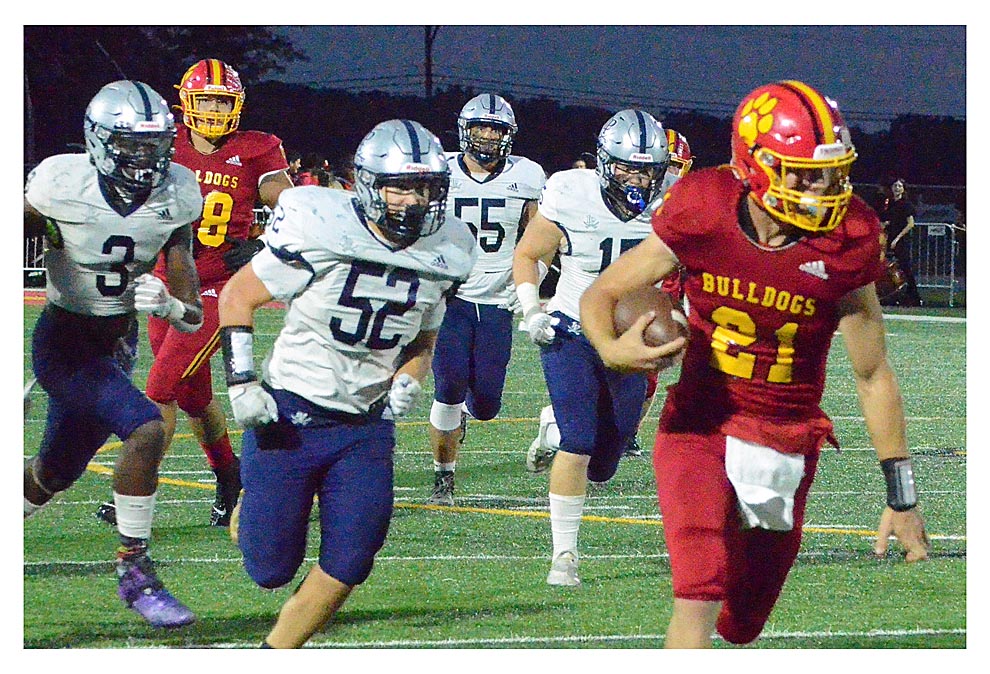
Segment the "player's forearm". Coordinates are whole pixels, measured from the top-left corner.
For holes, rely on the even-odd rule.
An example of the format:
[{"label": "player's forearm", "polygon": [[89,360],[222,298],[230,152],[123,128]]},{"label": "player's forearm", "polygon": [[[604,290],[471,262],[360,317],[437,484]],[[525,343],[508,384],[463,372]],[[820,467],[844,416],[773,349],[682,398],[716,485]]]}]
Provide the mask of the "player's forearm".
[{"label": "player's forearm", "polygon": [[400,356],[399,365],[396,372],[396,377],[400,374],[409,374],[418,382],[423,382],[430,372],[437,331],[423,331],[411,342],[405,348]]},{"label": "player's forearm", "polygon": [[272,296],[254,272],[252,266],[248,264],[239,270],[224,287],[218,299],[219,317],[219,327],[232,326],[254,326],[254,314],[257,309],[272,300]]},{"label": "player's forearm", "polygon": [[866,426],[879,460],[908,457],[909,453],[907,446],[903,401],[895,375],[888,364],[885,362],[868,377],[857,377],[856,382],[858,395]]}]

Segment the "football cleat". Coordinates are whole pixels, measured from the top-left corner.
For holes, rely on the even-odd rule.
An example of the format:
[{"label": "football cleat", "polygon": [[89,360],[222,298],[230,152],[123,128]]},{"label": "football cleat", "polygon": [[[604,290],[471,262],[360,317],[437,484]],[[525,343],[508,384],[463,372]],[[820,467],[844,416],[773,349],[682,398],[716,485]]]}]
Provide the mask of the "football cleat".
[{"label": "football cleat", "polygon": [[547,577],[547,583],[551,585],[560,586],[579,586],[581,582],[577,574],[578,566],[578,560],[576,551],[564,551],[557,556],[552,562],[550,570]]},{"label": "football cleat", "polygon": [[638,442],[637,438],[634,435],[626,445],[623,452],[623,457],[637,457],[642,456],[644,452]]},{"label": "football cleat", "polygon": [[117,522],[115,504],[111,502],[105,502],[100,505],[94,514],[96,518],[112,526],[116,526]]},{"label": "football cleat", "polygon": [[[551,465],[559,445],[559,434],[552,405],[548,405],[541,409],[539,429],[537,437],[531,444],[527,452],[526,463],[528,472],[539,474],[546,471]],[[551,442],[551,435],[554,439]]]},{"label": "football cleat", "polygon": [[526,460],[526,464],[528,472],[536,474],[542,473],[549,469],[556,453],[556,449],[547,448],[542,446],[538,436],[531,444],[527,452]]},{"label": "football cleat", "polygon": [[134,554],[119,553],[116,570],[118,578],[118,595],[127,607],[135,611],[154,628],[175,628],[185,626],[194,622],[196,618],[193,612],[168,592],[155,573],[152,560],[145,551]]},{"label": "football cleat", "polygon": [[210,522],[211,526],[230,527],[231,517],[234,509],[237,504],[242,486],[239,473],[240,461],[235,457],[234,462],[224,469],[215,469],[216,481],[216,489],[215,500],[211,511]]},{"label": "football cleat", "polygon": [[450,471],[439,471],[435,473],[435,482],[433,492],[426,504],[430,505],[454,506],[454,501],[453,497],[454,489],[454,473]]}]

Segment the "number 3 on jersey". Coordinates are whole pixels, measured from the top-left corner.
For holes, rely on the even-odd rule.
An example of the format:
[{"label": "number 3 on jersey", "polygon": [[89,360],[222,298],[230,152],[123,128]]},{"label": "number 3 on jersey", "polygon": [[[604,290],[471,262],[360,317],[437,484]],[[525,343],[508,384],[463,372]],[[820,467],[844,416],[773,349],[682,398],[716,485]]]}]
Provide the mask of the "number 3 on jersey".
[{"label": "number 3 on jersey", "polygon": [[218,247],[224,242],[233,209],[233,197],[226,192],[212,191],[204,197],[204,208],[202,218],[196,236],[202,245],[212,247]]},{"label": "number 3 on jersey", "polygon": [[[715,369],[730,375],[747,379],[752,379],[757,356],[744,350],[756,341],[756,324],[747,313],[723,305],[712,312],[712,320],[717,326],[712,335],[712,353],[711,364]],[[775,363],[769,369],[767,381],[771,383],[791,383],[793,374],[794,344],[798,323],[788,322],[775,331],[778,345]]]}]

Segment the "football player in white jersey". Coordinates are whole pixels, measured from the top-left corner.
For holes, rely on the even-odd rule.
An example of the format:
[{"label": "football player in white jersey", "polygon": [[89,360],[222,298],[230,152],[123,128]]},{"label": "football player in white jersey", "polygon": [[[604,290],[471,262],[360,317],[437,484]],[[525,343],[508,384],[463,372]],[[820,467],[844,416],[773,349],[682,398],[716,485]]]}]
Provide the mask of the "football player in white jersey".
[{"label": "football player in white jersey", "polygon": [[[267,246],[231,279],[220,295],[221,339],[230,399],[236,421],[244,428],[241,474],[245,491],[231,533],[237,536],[248,575],[263,588],[276,588],[291,581],[304,560],[309,514],[318,495],[321,536],[319,560],[281,611],[262,648],[299,648],[331,618],[355,587],[369,576],[375,555],[385,541],[393,506],[394,418],[408,413],[429,372],[432,350],[451,290],[467,278],[476,260],[475,242],[467,226],[445,212],[450,173],[439,139],[415,121],[392,120],[377,125],[356,148],[354,192],[310,186],[284,191],[263,239]],[[254,311],[273,298],[289,302],[285,323],[260,374],[255,372],[253,352]]]},{"label": "football player in white jersey", "polygon": [[[527,467],[530,472],[542,472],[548,468],[553,454],[559,449],[560,437],[552,405],[547,405],[541,411],[539,417],[539,430],[528,451]],[[686,137],[673,129],[665,128],[670,162],[662,186],[660,195],[661,199],[673,184],[689,171],[693,163],[694,157]],[[676,272],[665,278],[660,288],[680,302],[682,297],[680,273]],[[652,405],[657,386],[657,372],[647,374],[648,387],[640,418],[641,425]],[[644,453],[634,434],[625,447],[623,457],[640,456]]]},{"label": "football player in white jersey", "polygon": [[433,363],[435,394],[430,413],[430,439],[434,462],[434,490],[427,503],[452,507],[457,454],[466,432],[467,415],[482,421],[494,418],[499,413],[513,336],[513,308],[517,304],[511,276],[513,251],[520,232],[536,211],[537,199],[547,178],[540,164],[510,153],[518,127],[510,103],[494,93],[483,93],[466,102],[457,119],[461,152],[448,154],[452,183],[446,212],[468,224],[477,242],[478,260],[469,278],[448,302],[444,321],[438,334]]},{"label": "football player in white jersey", "polygon": [[[202,197],[193,171],[171,162],[175,132],[173,117],[161,96],[144,83],[124,80],[105,85],[88,104],[83,127],[87,153],[59,155],[44,160],[27,177],[24,208],[26,232],[47,235],[47,303],[35,326],[32,341],[33,371],[49,398],[47,422],[41,448],[24,468],[24,518],[31,516],[79,478],[98,449],[114,433],[123,443],[114,471],[113,486],[120,540],[116,568],[119,597],[153,626],[171,628],[194,622],[194,613],[172,596],[158,579],[148,552],[160,461],[166,445],[162,413],[130,380],[137,337],[136,310],[164,318],[181,331],[194,332],[202,323],[199,283],[192,257],[191,223],[202,211]],[[165,255],[172,296],[150,272],[160,252]]]},{"label": "football player in white jersey", "polygon": [[[603,482],[613,477],[628,439],[635,433],[647,388],[644,374],[623,374],[607,369],[581,332],[579,320],[579,300],[584,291],[613,260],[645,238],[651,230],[650,215],[659,201],[662,181],[670,161],[664,129],[649,113],[629,108],[613,115],[600,130],[597,145],[597,169],[570,169],[551,175],[544,188],[537,211],[516,248],[512,271],[530,339],[540,347],[543,368],[560,435],[560,451],[545,457],[528,457],[528,463],[544,462],[530,467],[541,472],[551,460],[549,494],[553,550],[547,582],[552,585],[579,585],[577,540],[588,480]],[[538,261],[551,254],[561,245],[561,273],[554,296],[543,310],[538,297]]]}]

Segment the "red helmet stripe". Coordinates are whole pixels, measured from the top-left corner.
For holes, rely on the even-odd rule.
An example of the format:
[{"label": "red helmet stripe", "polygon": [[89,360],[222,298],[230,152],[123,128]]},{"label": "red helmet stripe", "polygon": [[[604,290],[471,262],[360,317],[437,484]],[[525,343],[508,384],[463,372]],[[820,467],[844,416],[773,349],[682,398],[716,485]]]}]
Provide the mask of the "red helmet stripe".
[{"label": "red helmet stripe", "polygon": [[819,144],[831,144],[837,142],[831,108],[817,91],[800,81],[790,80],[779,84],[794,91],[808,110],[816,124],[816,133],[819,139]]},{"label": "red helmet stripe", "polygon": [[216,85],[225,85],[225,70],[224,65],[219,59],[207,59],[207,72],[209,81],[208,83]]}]

